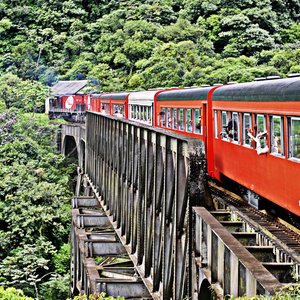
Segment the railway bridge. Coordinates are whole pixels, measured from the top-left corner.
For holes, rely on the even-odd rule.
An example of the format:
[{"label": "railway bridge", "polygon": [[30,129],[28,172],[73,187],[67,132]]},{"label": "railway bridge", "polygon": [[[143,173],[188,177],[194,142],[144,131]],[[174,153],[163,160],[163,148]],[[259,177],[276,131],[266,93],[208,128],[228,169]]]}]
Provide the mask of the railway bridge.
[{"label": "railway bridge", "polygon": [[72,203],[72,263],[71,274],[73,295],[84,293],[88,294],[104,292],[108,295],[123,296],[127,299],[223,299],[224,295],[247,296],[258,294],[272,294],[274,290],[289,280],[278,266],[286,265],[286,269],[294,267],[287,259],[284,263],[278,261],[274,248],[268,240],[231,217],[225,221],[224,216],[228,216],[228,211],[222,210],[216,211],[205,182],[205,155],[204,146],[200,141],[125,120],[88,112],[85,126],[75,125],[61,125],[61,152],[76,158],[79,166],[76,191]]}]

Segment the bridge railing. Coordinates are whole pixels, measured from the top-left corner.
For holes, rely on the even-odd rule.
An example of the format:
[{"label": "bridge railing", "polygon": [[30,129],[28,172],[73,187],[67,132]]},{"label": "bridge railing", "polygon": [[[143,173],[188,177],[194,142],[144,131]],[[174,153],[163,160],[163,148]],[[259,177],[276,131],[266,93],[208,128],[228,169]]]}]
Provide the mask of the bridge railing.
[{"label": "bridge railing", "polygon": [[92,185],[115,229],[153,298],[166,299],[183,299],[190,296],[192,276],[189,272],[191,263],[190,217],[192,205],[197,205],[203,190],[201,186],[201,164],[203,160],[204,151],[202,142],[197,139],[191,139],[162,130],[156,129],[140,124],[88,112],[87,117],[86,172]]}]

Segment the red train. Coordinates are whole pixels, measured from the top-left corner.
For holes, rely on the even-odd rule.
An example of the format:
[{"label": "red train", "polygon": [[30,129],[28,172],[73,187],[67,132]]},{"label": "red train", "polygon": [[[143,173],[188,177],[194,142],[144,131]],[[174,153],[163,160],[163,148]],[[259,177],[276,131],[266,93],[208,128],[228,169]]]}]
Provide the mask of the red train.
[{"label": "red train", "polygon": [[49,118],[52,119],[58,118],[62,118],[68,121],[77,122],[84,122],[86,110],[90,107],[90,95],[86,94],[73,94],[71,95],[66,95],[56,96],[49,99]]},{"label": "red train", "polygon": [[261,80],[246,83],[181,89],[179,88],[117,93],[105,93],[97,95],[90,95],[90,101],[89,110],[137,121],[163,128],[201,139],[205,143],[208,169],[209,176],[222,182],[230,180],[238,184],[250,203],[255,206],[259,205],[260,200],[267,199],[280,207],[284,208],[299,220],[300,214],[300,77],[292,77],[284,79]]}]

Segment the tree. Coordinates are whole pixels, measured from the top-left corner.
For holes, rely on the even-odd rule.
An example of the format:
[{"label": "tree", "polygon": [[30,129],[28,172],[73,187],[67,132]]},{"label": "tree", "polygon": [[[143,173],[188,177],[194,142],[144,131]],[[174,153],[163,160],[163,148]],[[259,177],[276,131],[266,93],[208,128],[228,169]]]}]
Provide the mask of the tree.
[{"label": "tree", "polygon": [[1,285],[0,288],[0,298],[3,300],[32,300],[34,299],[26,296],[25,296],[22,290],[18,290],[14,288],[10,288],[4,289]]},{"label": "tree", "polygon": [[[41,120],[42,116],[37,117],[18,115],[3,139],[3,126],[8,127],[7,121],[14,118],[11,112],[3,112],[0,116],[0,139],[2,143],[0,150],[0,175],[2,179],[0,183],[0,272],[1,284],[7,287],[12,286],[21,288],[29,295],[36,297],[40,294],[40,299],[49,299],[50,291],[47,289],[52,289],[52,294],[67,296],[66,257],[66,246],[62,246],[67,242],[70,223],[70,212],[69,200],[71,196],[71,176],[76,168],[61,155],[57,153],[53,147],[52,142],[55,126],[49,124],[48,120]],[[51,281],[48,285],[42,285]],[[63,289],[62,282],[65,284]]]}]

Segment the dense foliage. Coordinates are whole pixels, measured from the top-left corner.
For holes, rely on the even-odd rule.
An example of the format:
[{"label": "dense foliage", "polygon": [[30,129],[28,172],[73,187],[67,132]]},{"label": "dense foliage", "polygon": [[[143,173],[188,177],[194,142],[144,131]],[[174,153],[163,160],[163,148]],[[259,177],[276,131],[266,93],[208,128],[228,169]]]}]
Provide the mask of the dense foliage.
[{"label": "dense foliage", "polygon": [[283,286],[276,294],[271,296],[267,296],[261,295],[262,296],[245,297],[234,298],[233,296],[227,300],[291,300],[300,299],[300,290],[298,285],[294,285],[290,284],[290,285]]},{"label": "dense foliage", "polygon": [[[97,0],[91,1],[83,0],[17,1],[3,0],[0,4],[0,74],[8,72],[37,86],[37,82],[50,85],[59,79],[90,79],[104,90],[118,90],[164,86],[185,86],[219,82],[251,80],[255,77],[274,75],[285,76],[289,73],[300,72],[299,56],[300,24],[299,25],[300,2],[296,0],[147,0],[140,1],[124,0]],[[29,96],[26,101],[32,106]]]},{"label": "dense foliage", "polygon": [[118,298],[111,297],[113,296],[108,296],[106,297],[105,293],[102,293],[94,295],[93,294],[88,297],[85,295],[76,296],[72,299],[75,300],[124,300],[124,297],[118,296],[116,297]]},{"label": "dense foliage", "polygon": [[75,169],[74,164],[69,164],[68,160],[57,152],[53,143],[56,126],[49,124],[45,115],[19,114],[15,111],[9,110],[0,112],[0,244],[0,285],[6,287],[13,287],[23,290],[29,296],[41,299],[66,299],[68,295],[69,283],[69,262],[70,252],[68,241],[70,222],[71,177]]},{"label": "dense foliage", "polygon": [[16,288],[10,288],[4,289],[1,285],[0,288],[0,299],[3,300],[33,300],[33,298],[28,297],[24,295],[23,291],[15,289]]}]

